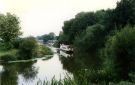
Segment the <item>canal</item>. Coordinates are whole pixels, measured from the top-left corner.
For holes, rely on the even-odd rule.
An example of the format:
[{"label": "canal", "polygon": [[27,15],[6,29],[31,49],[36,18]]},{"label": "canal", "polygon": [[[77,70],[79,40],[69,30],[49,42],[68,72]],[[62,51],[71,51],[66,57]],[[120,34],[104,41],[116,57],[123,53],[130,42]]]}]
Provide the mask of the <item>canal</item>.
[{"label": "canal", "polygon": [[0,81],[1,85],[37,85],[35,84],[39,81],[43,81],[46,80],[51,81],[54,77],[57,80],[63,79],[68,75],[72,76],[72,73],[66,69],[65,65],[63,63],[66,61],[62,61],[62,56],[60,56],[55,52],[53,56],[48,59],[38,59],[34,61],[24,62],[5,63],[1,63],[0,66],[0,79],[1,79]]}]

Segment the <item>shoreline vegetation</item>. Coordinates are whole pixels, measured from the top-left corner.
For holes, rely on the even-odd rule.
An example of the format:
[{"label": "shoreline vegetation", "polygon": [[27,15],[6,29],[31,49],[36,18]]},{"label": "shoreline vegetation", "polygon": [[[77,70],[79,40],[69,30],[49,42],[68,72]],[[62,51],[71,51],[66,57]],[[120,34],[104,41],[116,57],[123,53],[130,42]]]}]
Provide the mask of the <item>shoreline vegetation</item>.
[{"label": "shoreline vegetation", "polygon": [[[127,81],[122,81],[115,83],[113,82],[109,82],[109,84],[104,83],[106,82],[98,83],[89,83],[89,81],[87,79],[83,78],[83,80],[77,81],[79,80],[68,78],[66,78],[62,80],[56,80],[55,78],[50,81],[45,80],[43,81],[39,80],[37,83],[37,84],[34,85],[134,85],[134,83]],[[81,81],[82,81],[82,82],[81,83]]]},{"label": "shoreline vegetation", "polygon": [[1,60],[1,63],[11,63],[24,62],[29,62],[39,60],[37,59],[47,60],[51,58],[52,58],[53,55],[45,55],[44,57],[40,57],[31,59],[25,60],[21,60],[9,61],[5,62]]},{"label": "shoreline vegetation", "polygon": [[[0,60],[3,64],[5,62],[7,63],[8,62],[8,63],[11,63],[11,62],[27,62],[27,61],[34,61],[37,60],[39,57],[40,59],[48,59],[48,58],[51,58],[53,56],[53,52],[50,50],[50,48],[44,46],[44,48],[46,48],[47,50],[44,50],[43,49],[42,50],[40,49],[40,51],[38,51],[39,53],[37,54],[37,57],[34,57],[29,59],[17,59],[18,56],[17,52],[18,53],[18,50],[17,49],[8,50],[8,51],[0,51]],[[41,51],[43,51],[41,52]],[[41,47],[40,47],[41,48]],[[49,49],[49,50],[48,50]],[[13,58],[14,57],[14,58]]]},{"label": "shoreline vegetation", "polygon": [[[122,0],[118,2],[117,1],[117,5],[115,9],[100,10],[93,12],[83,12],[79,13],[73,18],[64,22],[64,26],[62,28],[62,32],[59,34],[57,43],[54,45],[58,46],[61,44],[67,44],[73,46],[74,52],[74,59],[76,65],[77,63],[76,69],[78,67],[77,71],[73,71],[71,66],[68,67],[73,74],[74,79],[68,78],[63,79],[65,80],[56,81],[58,80],[54,79],[53,78],[51,82],[47,81],[41,81],[37,82],[37,85],[135,85],[135,0]],[[5,49],[0,51],[1,59],[3,59],[6,63],[6,61],[15,60],[24,60],[31,59],[44,56],[44,55],[53,54],[53,53],[49,47],[43,45],[39,46],[36,39],[32,36],[24,38],[20,38],[18,37],[22,34],[20,31],[19,22],[18,18],[14,15],[8,13],[5,15],[0,15],[0,50],[2,47]],[[48,34],[50,35],[45,35],[43,36],[45,43],[47,38],[51,39],[50,36],[54,34]],[[69,64],[67,58],[66,60],[66,64]],[[87,70],[82,70],[85,69],[88,68]]]},{"label": "shoreline vegetation", "polygon": [[[0,61],[3,62],[9,62],[13,61],[14,62],[15,61],[16,62],[20,61],[19,62],[27,61],[36,60],[37,58],[41,58],[46,56],[46,58],[48,58],[53,55],[53,54],[52,50],[48,47],[42,44],[43,45],[37,45],[36,48],[35,47],[31,53],[33,54],[29,55],[32,57],[30,57],[26,55],[28,54],[24,55],[20,53],[20,48],[19,47],[17,48],[8,50],[4,49],[0,49]],[[26,50],[26,52],[24,48],[25,53],[24,54],[28,51],[29,53],[29,50]],[[24,58],[25,56],[28,57],[30,58]],[[2,46],[0,46],[1,48],[5,48]],[[35,49],[36,51],[37,52],[34,51]],[[21,51],[22,53],[22,50]]]},{"label": "shoreline vegetation", "polygon": [[[72,45],[74,50],[74,55],[75,61],[77,61],[78,66],[83,66],[77,71],[88,68],[88,71],[82,73],[78,73],[76,76],[77,72],[73,72],[75,78],[76,77],[78,78],[72,81],[76,82],[71,84],[70,85],[134,85],[135,83],[135,31],[135,0],[121,0],[117,2],[116,8],[112,9],[103,10],[99,10],[94,12],[82,12],[78,13],[75,17],[68,20],[64,22],[64,24],[62,28],[62,32],[60,32],[57,43],[56,44],[58,47],[61,43],[65,44]],[[62,85],[68,85],[66,82],[71,81],[67,79]],[[58,85],[60,81],[58,81],[53,85]],[[81,83],[77,82],[75,81],[82,81]],[[80,79],[79,74],[82,75]],[[70,67],[68,68],[72,71]]]},{"label": "shoreline vegetation", "polygon": [[19,18],[16,15],[8,13],[6,14],[0,14],[0,60],[3,60],[5,62],[10,61],[21,60],[25,60],[32,59],[38,57],[43,57],[45,55],[50,55],[54,53],[51,50],[51,49],[44,45],[38,44],[39,43],[37,38],[36,38],[32,36],[27,37],[23,38],[20,37],[22,34],[20,26]]}]

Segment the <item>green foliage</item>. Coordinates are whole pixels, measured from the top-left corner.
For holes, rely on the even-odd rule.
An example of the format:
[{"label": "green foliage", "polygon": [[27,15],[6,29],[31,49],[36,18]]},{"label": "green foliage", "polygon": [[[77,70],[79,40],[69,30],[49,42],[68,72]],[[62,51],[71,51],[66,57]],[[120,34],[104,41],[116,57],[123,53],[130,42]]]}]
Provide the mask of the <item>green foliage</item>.
[{"label": "green foliage", "polygon": [[87,26],[90,26],[96,24],[98,21],[98,19],[94,12],[80,12],[82,13],[78,13],[75,17],[76,18],[70,19],[72,20],[66,21],[64,22],[64,26],[62,27],[63,31],[63,35],[61,35],[62,37],[60,40],[66,41],[66,43],[73,44],[75,37],[85,30]]},{"label": "green foliage", "polygon": [[[83,12],[79,13],[73,18],[69,20],[64,22],[64,26],[62,28],[63,32],[59,35],[57,44],[63,43],[68,44],[73,44],[74,50],[75,59],[73,60],[78,60],[82,61],[81,66],[90,65],[90,70],[82,70],[81,72],[75,73],[73,74],[75,74],[73,79],[69,78],[67,78],[63,80],[57,81],[54,79],[50,82],[45,82],[45,81],[41,84],[46,85],[89,85],[93,84],[100,85],[107,85],[105,84],[114,85],[133,85],[135,81],[134,82],[135,76],[135,57],[135,28],[131,28],[135,25],[135,0],[121,0],[121,1],[117,3],[116,9],[100,10],[96,12]],[[35,39],[31,37],[27,38],[22,41],[19,40],[14,41],[19,35],[20,35],[18,18],[16,18],[16,16],[9,14],[6,15],[0,15],[0,37],[5,43],[8,49],[14,46],[14,48],[19,48],[20,59],[29,59],[38,54],[41,56],[48,54],[52,54],[51,50],[48,48],[44,46],[40,46],[37,52],[37,43]],[[39,37],[39,39],[43,39],[45,43],[49,40],[51,40],[55,39],[54,34],[55,33],[51,33],[41,36],[43,37]],[[2,59],[6,61],[8,61],[11,57],[11,60],[15,58],[10,56],[12,55],[2,55]],[[116,83],[122,80],[125,82]],[[124,27],[128,25],[132,27]],[[110,82],[117,82],[115,83],[108,83]],[[68,65],[68,61],[66,62],[67,64],[65,65]],[[100,50],[101,54],[99,55]],[[127,82],[127,81],[131,81],[132,82]],[[86,67],[83,68],[87,68],[87,66]],[[1,45],[2,47],[2,42]]]},{"label": "green foliage", "polygon": [[46,34],[42,36],[42,38],[45,44],[48,40],[54,40],[55,39],[55,35],[52,31],[52,33]]},{"label": "green foliage", "polygon": [[95,65],[99,66],[99,63],[101,63],[100,57],[98,56],[97,55],[99,50],[104,44],[104,33],[105,35],[104,31],[104,27],[102,25],[98,24],[97,25],[91,26],[86,29],[86,32],[85,32],[77,38],[76,39],[74,44],[74,48],[75,54],[80,60],[86,59],[85,63],[88,59],[90,61],[88,62],[92,62],[88,64],[90,64],[95,67],[97,66]]},{"label": "green foliage", "polygon": [[103,42],[103,38],[102,38],[104,35],[104,27],[102,25],[96,24],[98,25],[91,26],[86,29],[86,32],[85,32],[80,36],[77,38],[76,37],[75,45],[75,49],[81,52],[90,53],[91,52],[92,53],[98,50],[100,46],[101,47],[103,44],[102,40]]},{"label": "green foliage", "polygon": [[53,45],[54,47],[59,48],[60,46],[59,41],[56,41]]},{"label": "green foliage", "polygon": [[114,9],[115,14],[115,18],[114,18],[116,26],[119,28],[126,26],[128,24],[132,26],[134,26],[135,24],[135,0],[122,0],[116,4],[118,5],[117,6],[115,10]]},{"label": "green foliage", "polygon": [[18,16],[17,18],[16,16],[9,13],[5,14],[7,15],[2,15],[1,13],[0,18],[0,38],[4,41],[5,45],[7,48],[8,49],[12,48],[12,41],[18,37],[20,35],[21,35],[19,24]]},{"label": "green foliage", "polygon": [[22,38],[18,38],[14,40],[13,43],[13,48],[18,49],[19,49],[20,43],[21,43],[23,39]]},{"label": "green foliage", "polygon": [[14,49],[10,50],[6,51],[8,50],[4,51],[6,50],[1,50],[0,53],[0,59],[7,62],[8,61],[12,61],[17,60],[17,58],[16,54],[18,51]]},{"label": "green foliage", "polygon": [[[100,10],[95,12],[96,13],[90,12],[82,12],[78,14],[73,18],[69,20],[64,22],[63,31],[64,32],[60,34],[58,39],[59,43],[72,44],[73,44],[74,50],[74,54],[76,59],[82,61],[81,65],[90,65],[95,68],[98,65],[100,69],[101,67],[101,73],[100,75],[96,68],[89,74],[90,78],[90,80],[96,80],[96,79],[104,81],[105,80],[106,82],[113,81],[128,80],[133,82],[135,69],[134,70],[135,61],[135,57],[134,59],[135,53],[135,28],[131,28],[135,25],[135,0],[121,0],[121,1],[117,3],[117,5],[115,9]],[[124,27],[127,25],[132,26],[130,27]],[[127,85],[125,83],[121,83],[123,84]],[[101,50],[101,55],[100,53]],[[100,61],[100,65],[99,64]]]},{"label": "green foliage", "polygon": [[135,55],[135,28],[127,27],[124,28],[124,29],[119,32],[119,30],[116,34],[116,35],[109,37],[108,42],[107,40],[106,45],[105,47],[102,55],[100,56],[104,55],[103,58],[105,61],[104,65],[105,70],[111,74],[112,78],[118,81],[119,80],[130,80],[129,73],[134,72],[135,72],[134,65],[135,67],[135,57],[134,59]]},{"label": "green foliage", "polygon": [[0,50],[0,57],[6,55],[11,55],[9,54],[15,55],[16,54],[18,50],[14,49],[8,50],[9,51],[5,50],[2,50],[4,49]]},{"label": "green foliage", "polygon": [[1,85],[18,85],[18,75],[20,74],[25,80],[30,81],[31,81],[31,80],[36,78],[38,72],[38,68],[34,68],[36,67],[32,65],[37,61],[32,61],[30,62],[25,62],[21,63],[23,62],[11,63],[2,63],[3,69],[4,69],[1,73]]},{"label": "green foliage", "polygon": [[40,48],[36,51],[39,53],[37,53],[39,57],[42,57],[46,55],[52,55],[53,53],[50,48],[45,46],[46,45],[42,45],[38,47]]},{"label": "green foliage", "polygon": [[2,61],[3,59],[4,62],[17,60],[17,57],[15,55],[9,54],[5,54],[7,55],[4,55],[0,57]]},{"label": "green foliage", "polygon": [[[64,25],[62,29],[64,31],[59,35],[58,42],[59,44],[62,43],[73,45],[74,49],[74,53],[76,60],[81,61],[81,65],[90,65],[95,68],[97,65],[102,70],[99,70],[95,69],[90,72],[89,73],[89,78],[90,82],[91,80],[95,82],[105,81],[105,82],[109,83],[109,81],[118,81],[124,80],[133,81],[135,77],[134,76],[135,68],[134,70],[135,62],[135,33],[135,28],[131,28],[135,26],[135,0],[122,0],[117,3],[117,5],[115,9],[100,10],[95,12],[82,12],[78,14],[73,18],[69,20],[64,22]],[[121,83],[121,82],[116,85],[127,85],[131,83],[129,82],[125,82]],[[128,25],[132,27],[124,27]]]},{"label": "green foliage", "polygon": [[70,41],[69,40],[68,36],[62,33],[60,35],[59,33],[58,43],[59,41],[59,45],[60,43],[69,44]]},{"label": "green foliage", "polygon": [[44,80],[44,81],[39,80],[36,85],[134,85],[135,83],[134,83],[127,81],[113,82],[108,82],[108,83],[105,81],[101,81],[105,78],[102,77],[104,77],[104,73],[97,72],[93,70],[94,71],[86,70],[83,70],[79,71],[75,74],[78,75],[73,78],[71,77],[67,74],[68,77],[67,77],[62,80],[60,79],[61,80],[56,80],[54,76],[54,79],[53,77],[51,81]]},{"label": "green foliage", "polygon": [[24,38],[22,42],[20,43],[19,50],[19,59],[30,59],[36,56],[38,55],[36,55],[37,45],[38,47],[36,39],[33,37],[26,37],[28,38]]}]

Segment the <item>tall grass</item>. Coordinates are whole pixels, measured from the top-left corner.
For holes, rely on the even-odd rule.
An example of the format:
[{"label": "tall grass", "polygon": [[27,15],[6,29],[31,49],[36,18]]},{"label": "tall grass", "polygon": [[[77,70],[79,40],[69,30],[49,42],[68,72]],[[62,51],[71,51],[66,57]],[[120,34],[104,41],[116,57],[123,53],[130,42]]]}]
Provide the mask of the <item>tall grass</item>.
[{"label": "tall grass", "polygon": [[[110,82],[112,81],[107,82],[105,79],[104,81],[103,75],[102,73],[102,77],[103,79],[99,78],[99,75],[101,78],[101,73],[100,75],[98,70],[98,73],[94,72],[90,70],[84,71],[85,70],[74,73],[74,77],[72,79],[67,73],[67,77],[62,80],[63,79],[57,80],[54,78],[53,77],[51,81],[43,80],[44,81],[40,80],[38,81],[36,85],[135,85],[135,83],[133,82],[126,81],[114,82]],[[92,80],[93,79],[95,80]]]},{"label": "tall grass", "polygon": [[130,85],[135,85],[135,83],[130,82],[126,81],[122,81],[117,83],[111,82],[110,82],[107,84],[105,82],[103,83],[89,83],[86,81],[85,80],[81,83],[82,82],[76,82],[80,80],[77,80],[77,81],[73,79],[74,80],[70,79],[66,79],[57,81],[56,79],[52,79],[49,83],[49,81],[43,81],[39,80],[36,85]]},{"label": "tall grass", "polygon": [[19,51],[15,49],[10,49],[12,50],[4,51],[0,51],[0,57],[6,55],[10,54],[14,55]]}]

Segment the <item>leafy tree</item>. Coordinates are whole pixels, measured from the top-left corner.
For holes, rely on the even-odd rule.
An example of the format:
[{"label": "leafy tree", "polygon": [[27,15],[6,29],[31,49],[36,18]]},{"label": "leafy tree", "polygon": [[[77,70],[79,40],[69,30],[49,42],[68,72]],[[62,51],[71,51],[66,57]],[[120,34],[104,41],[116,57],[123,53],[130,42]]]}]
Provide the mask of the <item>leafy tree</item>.
[{"label": "leafy tree", "polygon": [[66,36],[66,35],[62,33],[63,34],[60,34],[58,39],[59,43],[69,44],[70,41],[68,40],[68,36]]},{"label": "leafy tree", "polygon": [[52,31],[51,33],[43,35],[42,38],[45,44],[48,40],[54,40],[56,36],[55,35]]},{"label": "leafy tree", "polygon": [[85,59],[86,59],[85,63],[87,61],[92,63],[90,64],[96,67],[96,64],[99,63],[100,63],[100,59],[99,56],[97,56],[99,50],[104,44],[104,27],[102,25],[98,24],[97,25],[91,26],[86,29],[86,32],[85,32],[77,38],[76,39],[74,45],[74,47],[75,55],[82,60]]},{"label": "leafy tree", "polygon": [[134,26],[135,22],[135,0],[121,0],[121,1],[117,3],[117,6],[115,10],[114,9],[115,14],[115,18],[113,19],[115,19],[115,23],[118,28],[120,28],[126,26],[128,24],[132,26]]},{"label": "leafy tree", "polygon": [[28,38],[24,38],[24,40],[20,43],[19,50],[19,58],[22,59],[31,59],[31,58],[36,56],[37,45],[38,47],[36,39],[33,37],[26,37]]},{"label": "leafy tree", "polygon": [[63,29],[62,27],[64,35],[67,36],[68,40],[68,43],[73,44],[74,41],[76,36],[77,36],[81,33],[89,26],[91,26],[97,23],[98,21],[98,19],[94,12],[83,12],[79,13],[75,16],[76,17],[68,21],[65,21],[64,24]]},{"label": "leafy tree", "polygon": [[104,67],[107,72],[111,74],[107,76],[111,76],[114,80],[118,80],[117,81],[122,79],[123,80],[130,80],[130,78],[129,73],[134,72],[135,72],[134,65],[135,67],[135,28],[127,27],[123,28],[119,33],[119,30],[116,34],[116,35],[110,37],[106,43],[106,45],[104,49],[103,54],[100,56],[104,55],[103,58],[105,61],[104,65],[105,65]]},{"label": "leafy tree", "polygon": [[18,49],[20,45],[20,44],[23,40],[23,38],[17,38],[11,43],[13,44],[13,48]]},{"label": "leafy tree", "polygon": [[20,35],[21,35],[19,24],[19,20],[17,16],[16,18],[16,16],[9,13],[5,14],[7,15],[2,15],[1,13],[0,18],[0,37],[4,42],[6,45],[4,45],[8,48],[11,48],[12,46],[12,41],[18,37]]}]

